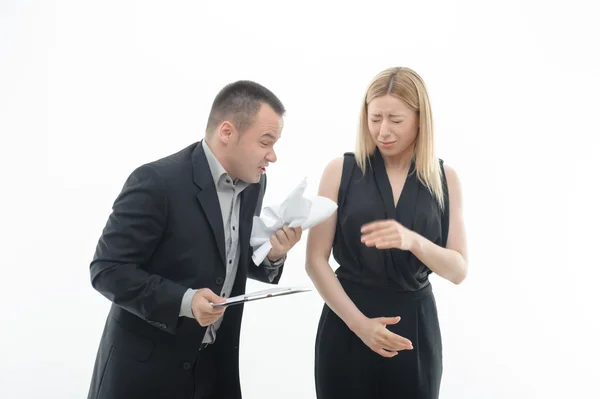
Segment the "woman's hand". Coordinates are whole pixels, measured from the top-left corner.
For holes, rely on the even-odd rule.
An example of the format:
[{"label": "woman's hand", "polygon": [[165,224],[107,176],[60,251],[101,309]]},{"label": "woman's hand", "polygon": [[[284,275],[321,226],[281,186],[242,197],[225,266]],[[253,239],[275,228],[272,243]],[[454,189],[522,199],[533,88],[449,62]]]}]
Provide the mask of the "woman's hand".
[{"label": "woman's hand", "polygon": [[375,247],[379,249],[384,249],[397,248],[397,249],[410,251],[416,241],[416,237],[414,232],[406,228],[395,220],[381,220],[366,224],[361,227],[361,241],[368,247]]},{"label": "woman's hand", "polygon": [[400,317],[393,317],[368,318],[361,322],[353,331],[370,349],[382,356],[390,358],[397,355],[400,350],[409,350],[413,349],[411,341],[405,338],[393,333],[386,328],[386,325],[399,323]]}]

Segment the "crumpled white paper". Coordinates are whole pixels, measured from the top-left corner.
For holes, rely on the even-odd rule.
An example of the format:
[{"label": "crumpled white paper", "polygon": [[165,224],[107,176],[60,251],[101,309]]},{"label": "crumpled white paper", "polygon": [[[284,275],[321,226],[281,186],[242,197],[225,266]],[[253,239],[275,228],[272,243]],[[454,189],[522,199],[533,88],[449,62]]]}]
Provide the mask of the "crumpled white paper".
[{"label": "crumpled white paper", "polygon": [[259,265],[263,262],[271,248],[270,237],[279,229],[286,225],[290,227],[296,227],[301,226],[303,231],[321,223],[331,216],[337,208],[337,204],[329,198],[318,196],[310,198],[303,197],[307,184],[307,180],[305,177],[301,182],[288,196],[281,204],[264,207],[260,217],[254,216],[252,232],[250,242],[253,249],[253,261],[255,265]]}]

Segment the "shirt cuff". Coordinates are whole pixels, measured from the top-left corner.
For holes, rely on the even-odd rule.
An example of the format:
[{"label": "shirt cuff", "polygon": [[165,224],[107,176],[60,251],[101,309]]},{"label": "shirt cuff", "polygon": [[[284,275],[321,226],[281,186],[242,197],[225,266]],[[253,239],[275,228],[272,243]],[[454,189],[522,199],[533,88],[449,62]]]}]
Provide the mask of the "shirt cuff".
[{"label": "shirt cuff", "polygon": [[269,259],[265,258],[262,264],[263,268],[268,272],[267,277],[269,281],[269,282],[273,282],[278,275],[279,275],[281,266],[282,266],[286,259],[287,255],[287,254],[281,258],[274,262],[269,261]]},{"label": "shirt cuff", "polygon": [[281,258],[274,262],[271,262],[266,256],[262,264],[266,269],[278,269],[285,261],[287,257],[287,254]]},{"label": "shirt cuff", "polygon": [[192,299],[197,290],[193,289],[187,289],[187,290],[184,294],[182,299],[180,309],[179,316],[182,317],[194,318],[193,314],[192,313]]}]

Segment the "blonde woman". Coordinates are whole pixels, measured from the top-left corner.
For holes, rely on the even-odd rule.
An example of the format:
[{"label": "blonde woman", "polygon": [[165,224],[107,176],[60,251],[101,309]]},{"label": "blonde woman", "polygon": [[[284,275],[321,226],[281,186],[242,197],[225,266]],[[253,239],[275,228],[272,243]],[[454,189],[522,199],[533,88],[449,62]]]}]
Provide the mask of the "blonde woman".
[{"label": "blonde woman", "polygon": [[[330,162],[323,172],[318,194],[338,202],[338,212],[308,233],[306,270],[325,303],[317,331],[315,366],[317,398],[438,398],[442,372],[442,344],[435,300],[429,280],[432,272],[456,284],[462,282],[467,274],[467,253],[461,205],[461,190],[456,173],[435,156],[430,103],[424,81],[410,68],[390,68],[378,74],[367,89],[361,114],[356,150]],[[332,250],[339,267],[334,274],[328,262]]]}]

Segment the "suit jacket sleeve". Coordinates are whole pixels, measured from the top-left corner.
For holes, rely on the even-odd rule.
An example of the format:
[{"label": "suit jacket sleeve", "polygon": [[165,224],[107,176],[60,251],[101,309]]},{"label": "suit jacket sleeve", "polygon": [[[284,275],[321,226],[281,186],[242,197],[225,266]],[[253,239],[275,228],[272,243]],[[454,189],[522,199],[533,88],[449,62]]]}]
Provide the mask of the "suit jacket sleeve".
[{"label": "suit jacket sleeve", "polygon": [[[248,277],[261,282],[271,284],[278,284],[282,273],[286,257],[272,265],[266,258],[258,268],[253,262],[252,257],[253,252],[250,248],[250,256],[248,262]],[[265,191],[266,191],[267,182],[266,175],[264,175],[260,182],[260,191],[255,212],[255,216],[260,216]]]},{"label": "suit jacket sleeve", "polygon": [[145,270],[145,266],[150,260],[155,249],[163,236],[167,220],[167,196],[157,172],[151,165],[145,165],[136,169],[129,177],[114,203],[113,208],[98,243],[90,268],[92,286],[113,303],[142,318],[158,328],[174,333],[178,320],[182,298],[187,288],[177,283]]}]

